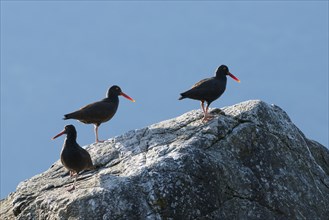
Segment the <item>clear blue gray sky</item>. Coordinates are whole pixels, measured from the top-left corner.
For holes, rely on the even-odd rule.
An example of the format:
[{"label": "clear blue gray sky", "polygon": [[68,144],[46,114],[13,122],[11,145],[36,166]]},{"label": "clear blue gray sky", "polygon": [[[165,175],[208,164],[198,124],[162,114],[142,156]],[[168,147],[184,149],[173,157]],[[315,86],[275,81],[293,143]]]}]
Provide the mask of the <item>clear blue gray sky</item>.
[{"label": "clear blue gray sky", "polygon": [[197,81],[212,76],[217,65],[226,64],[242,83],[237,83],[229,78],[226,92],[221,98],[212,103],[211,107],[222,107],[252,99],[258,99],[278,105],[288,113],[292,120],[308,137],[328,147],[328,1],[322,1],[218,1],[171,1],[167,2],[133,1],[122,2],[116,1],[1,1],[1,199],[14,190],[18,183],[48,169],[59,157],[64,138],[51,141],[51,137],[61,131],[66,124],[74,124],[78,132],[78,143],[83,146],[94,142],[93,125],[85,125],[73,120],[62,121],[63,115],[94,101],[102,99],[110,85],[118,84],[127,94],[136,99],[136,104],[121,98],[117,114],[111,121],[100,126],[100,138],[105,139],[167,119],[175,117],[193,109],[199,109],[199,102],[191,100],[178,101],[179,93],[189,88]]}]

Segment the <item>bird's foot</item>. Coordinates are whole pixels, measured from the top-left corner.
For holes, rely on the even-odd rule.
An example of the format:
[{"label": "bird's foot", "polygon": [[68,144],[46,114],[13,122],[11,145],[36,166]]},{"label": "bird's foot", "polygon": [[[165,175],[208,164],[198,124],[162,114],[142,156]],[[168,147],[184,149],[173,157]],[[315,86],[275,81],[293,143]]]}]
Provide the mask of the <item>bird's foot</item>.
[{"label": "bird's foot", "polygon": [[77,175],[77,173],[73,171],[69,171],[70,177],[73,177]]},{"label": "bird's foot", "polygon": [[95,144],[96,143],[104,143],[106,141],[104,140],[96,140]]},{"label": "bird's foot", "polygon": [[69,192],[73,191],[74,189],[75,191],[75,186],[74,185],[72,186],[68,189],[66,190]]},{"label": "bird's foot", "polygon": [[214,118],[214,116],[209,114],[207,114],[207,116],[206,114],[202,120],[202,122],[207,122]]},{"label": "bird's foot", "polygon": [[65,187],[66,189],[67,187],[67,191],[70,192],[74,190],[75,188],[75,182],[73,183],[72,184]]}]

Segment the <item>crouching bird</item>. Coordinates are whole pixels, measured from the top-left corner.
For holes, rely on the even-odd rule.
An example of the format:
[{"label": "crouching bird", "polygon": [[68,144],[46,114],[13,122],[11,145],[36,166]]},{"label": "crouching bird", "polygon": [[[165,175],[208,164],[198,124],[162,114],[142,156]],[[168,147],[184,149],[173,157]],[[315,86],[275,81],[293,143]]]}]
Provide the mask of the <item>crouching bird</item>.
[{"label": "crouching bird", "polygon": [[[219,98],[224,92],[226,88],[227,81],[227,77],[226,76],[228,75],[238,82],[240,82],[240,80],[232,74],[229,71],[228,67],[226,65],[222,65],[217,68],[217,69],[214,77],[204,79],[200,81],[193,85],[191,89],[180,94],[182,96],[178,99],[181,100],[185,98],[188,98],[201,101],[201,107],[203,111],[204,115],[203,121],[207,121],[213,117],[208,113],[208,111],[209,105],[215,100]],[[208,103],[207,104],[206,109],[204,106],[204,102]]]},{"label": "crouching bird", "polygon": [[133,102],[136,101],[130,97],[123,92],[119,86],[115,85],[109,88],[107,93],[107,97],[100,101],[89,104],[85,106],[74,112],[64,115],[64,120],[71,119],[75,119],[83,123],[88,124],[94,124],[95,135],[95,139],[96,143],[101,142],[98,137],[98,128],[101,124],[110,120],[115,114],[117,110],[119,104],[119,100],[118,96],[122,96],[128,99]]},{"label": "crouching bird", "polygon": [[69,170],[70,174],[71,177],[75,177],[73,185],[68,191],[71,191],[75,189],[75,187],[76,181],[80,171],[87,170],[91,170],[95,169],[95,167],[92,162],[91,157],[87,150],[86,150],[79,146],[80,145],[76,142],[77,134],[75,127],[72,125],[68,125],[66,126],[65,126],[64,130],[52,138],[52,140],[53,140],[60,136],[64,134],[66,134],[66,138],[64,142],[60,157],[62,163],[65,168]]}]

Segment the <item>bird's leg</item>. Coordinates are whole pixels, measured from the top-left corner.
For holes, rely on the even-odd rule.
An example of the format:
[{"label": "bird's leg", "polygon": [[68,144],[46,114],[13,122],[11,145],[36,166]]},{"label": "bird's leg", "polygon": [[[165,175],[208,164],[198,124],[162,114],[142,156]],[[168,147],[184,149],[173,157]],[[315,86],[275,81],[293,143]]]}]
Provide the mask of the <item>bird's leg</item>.
[{"label": "bird's leg", "polygon": [[74,182],[72,187],[68,189],[69,192],[73,191],[75,188],[75,186],[78,174],[76,174],[75,177]]},{"label": "bird's leg", "polygon": [[[205,110],[204,104],[204,100],[201,100],[201,107],[203,111],[204,115],[204,119],[203,117],[202,121],[207,121],[207,110],[208,108]],[[206,106],[208,107],[208,105]]]},{"label": "bird's leg", "polygon": [[208,111],[209,105],[210,104],[207,104],[206,109],[206,116],[209,117]]},{"label": "bird's leg", "polygon": [[201,107],[203,111],[204,115],[206,114],[204,106],[204,101],[202,99],[201,103]]},{"label": "bird's leg", "polygon": [[98,142],[98,126],[96,125],[94,125],[95,136],[95,140],[97,144]]},{"label": "bird's leg", "polygon": [[202,121],[206,122],[212,119],[214,117],[208,113],[209,104],[207,103],[206,109],[205,109],[204,113],[204,117]]},{"label": "bird's leg", "polygon": [[95,134],[95,139],[96,143],[103,142],[105,141],[100,141],[98,138],[98,127],[100,126],[95,124],[94,126]]},{"label": "bird's leg", "polygon": [[75,177],[74,182],[71,188],[70,187],[67,191],[71,192],[72,191],[75,189],[75,186],[78,175],[78,173],[71,171],[70,172],[70,176],[72,172],[72,178],[74,176]]}]

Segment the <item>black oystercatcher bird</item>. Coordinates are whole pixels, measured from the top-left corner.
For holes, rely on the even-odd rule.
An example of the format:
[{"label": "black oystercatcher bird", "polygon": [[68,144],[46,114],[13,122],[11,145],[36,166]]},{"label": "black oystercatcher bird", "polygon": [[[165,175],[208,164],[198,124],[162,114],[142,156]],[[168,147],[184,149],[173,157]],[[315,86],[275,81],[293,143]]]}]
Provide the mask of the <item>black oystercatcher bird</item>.
[{"label": "black oystercatcher bird", "polygon": [[[223,94],[226,88],[227,81],[227,77],[226,76],[228,75],[238,82],[240,82],[240,80],[232,74],[229,71],[228,67],[224,65],[220,65],[217,69],[215,76],[210,78],[204,79],[198,82],[189,90],[180,94],[182,96],[178,99],[180,100],[186,98],[194,99],[196,100],[200,100],[201,102],[201,106],[204,113],[204,116],[203,121],[207,121],[213,117],[208,113],[208,108],[211,103],[218,98]],[[206,109],[204,107],[204,102],[208,103],[207,104]]]},{"label": "black oystercatcher bird", "polygon": [[70,173],[70,176],[75,176],[75,179],[73,185],[69,191],[74,190],[75,188],[75,184],[80,171],[87,170],[92,170],[95,168],[92,162],[90,155],[86,150],[79,146],[80,145],[76,142],[77,134],[75,127],[72,125],[69,125],[65,126],[64,130],[52,138],[53,140],[58,137],[64,134],[66,134],[66,138],[64,142],[60,157],[62,163],[64,167],[68,169]]},{"label": "black oystercatcher bird", "polygon": [[98,138],[98,128],[101,124],[110,120],[115,114],[117,110],[119,104],[119,100],[118,96],[123,96],[133,102],[136,101],[130,97],[123,92],[119,86],[114,85],[109,89],[107,93],[107,97],[100,101],[92,103],[81,108],[81,109],[71,113],[64,115],[64,120],[70,119],[74,119],[78,120],[83,123],[88,124],[94,124],[95,135],[96,143],[101,142]]}]

